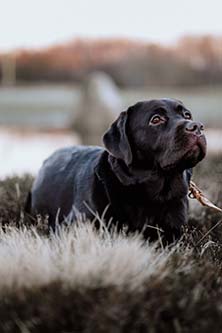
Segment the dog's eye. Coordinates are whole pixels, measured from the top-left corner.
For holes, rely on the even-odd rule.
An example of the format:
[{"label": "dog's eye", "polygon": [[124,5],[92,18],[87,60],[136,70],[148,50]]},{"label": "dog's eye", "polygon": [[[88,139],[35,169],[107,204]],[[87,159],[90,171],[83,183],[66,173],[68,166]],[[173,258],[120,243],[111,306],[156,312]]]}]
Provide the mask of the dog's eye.
[{"label": "dog's eye", "polygon": [[190,120],[192,119],[192,115],[188,112],[184,112],[184,118]]},{"label": "dog's eye", "polygon": [[163,118],[158,115],[155,115],[151,118],[150,123],[150,124],[155,125],[157,125],[163,122],[164,122],[164,118]]}]

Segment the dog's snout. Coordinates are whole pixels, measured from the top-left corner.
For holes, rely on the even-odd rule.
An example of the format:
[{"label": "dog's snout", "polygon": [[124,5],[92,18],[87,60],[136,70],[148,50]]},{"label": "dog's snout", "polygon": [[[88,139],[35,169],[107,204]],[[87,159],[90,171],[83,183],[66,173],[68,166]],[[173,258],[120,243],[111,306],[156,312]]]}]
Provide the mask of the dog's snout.
[{"label": "dog's snout", "polygon": [[204,125],[202,123],[198,122],[188,121],[190,122],[187,122],[185,126],[185,130],[190,133],[197,135],[201,135],[204,130]]}]

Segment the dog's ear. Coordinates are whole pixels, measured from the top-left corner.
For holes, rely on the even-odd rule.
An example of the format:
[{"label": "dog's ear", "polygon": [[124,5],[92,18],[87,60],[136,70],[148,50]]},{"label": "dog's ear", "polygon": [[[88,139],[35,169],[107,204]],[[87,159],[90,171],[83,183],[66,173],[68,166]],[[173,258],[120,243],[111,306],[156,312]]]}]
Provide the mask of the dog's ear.
[{"label": "dog's ear", "polygon": [[132,153],[129,141],[126,130],[127,123],[128,117],[128,113],[129,112],[125,111],[123,113],[122,111],[116,121],[113,122],[111,126],[108,130],[104,135],[103,138],[103,142],[105,147],[111,155],[112,155],[118,159],[120,159],[124,161],[126,165],[130,165],[132,162]]}]

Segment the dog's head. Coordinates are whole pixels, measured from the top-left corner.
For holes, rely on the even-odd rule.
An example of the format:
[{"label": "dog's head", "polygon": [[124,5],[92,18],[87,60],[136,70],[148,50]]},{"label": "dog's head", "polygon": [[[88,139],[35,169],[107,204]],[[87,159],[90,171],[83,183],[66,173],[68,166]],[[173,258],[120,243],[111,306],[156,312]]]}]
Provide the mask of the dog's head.
[{"label": "dog's head", "polygon": [[124,161],[125,165],[134,167],[140,169],[152,169],[156,167],[165,172],[170,171],[183,170],[194,167],[197,163],[203,159],[206,153],[206,140],[203,134],[204,127],[202,123],[193,120],[191,112],[180,101],[173,99],[158,99],[139,102],[120,114],[118,118],[104,135],[103,140],[105,146],[109,153],[119,160]]}]

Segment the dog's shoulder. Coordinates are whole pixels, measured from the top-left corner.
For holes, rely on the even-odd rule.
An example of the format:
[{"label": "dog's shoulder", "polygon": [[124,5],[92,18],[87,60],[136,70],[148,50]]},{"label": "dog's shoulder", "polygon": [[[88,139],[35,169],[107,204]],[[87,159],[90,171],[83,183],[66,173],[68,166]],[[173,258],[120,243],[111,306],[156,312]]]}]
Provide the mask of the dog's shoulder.
[{"label": "dog's shoulder", "polygon": [[[87,192],[89,193],[95,178],[94,169],[99,160],[104,149],[100,147],[86,146],[75,146],[71,147],[63,148],[56,151],[45,160],[34,182],[32,189],[32,206],[41,212],[43,207],[45,206],[45,197],[51,202],[54,202],[54,206],[59,207],[61,206],[61,202],[66,201],[72,201],[75,193],[75,200],[79,200],[85,196]],[[70,202],[70,207],[74,203]]]},{"label": "dog's shoulder", "polygon": [[104,151],[102,147],[84,146],[73,146],[71,147],[63,148],[56,151],[44,161],[42,166],[36,179],[34,183],[34,188],[43,184],[47,184],[47,186],[51,186],[56,183],[62,185],[63,182],[72,180],[82,178],[84,174],[89,176],[87,178],[93,173],[93,170],[103,151]]},{"label": "dog's shoulder", "polygon": [[89,165],[101,155],[104,149],[102,147],[92,146],[86,146],[76,145],[78,146],[73,146],[59,149],[57,150],[43,162],[42,169],[46,170],[48,169],[52,169],[57,170],[57,172],[69,169],[70,168],[72,169],[79,166],[79,168],[83,168],[85,164],[85,166]]}]

